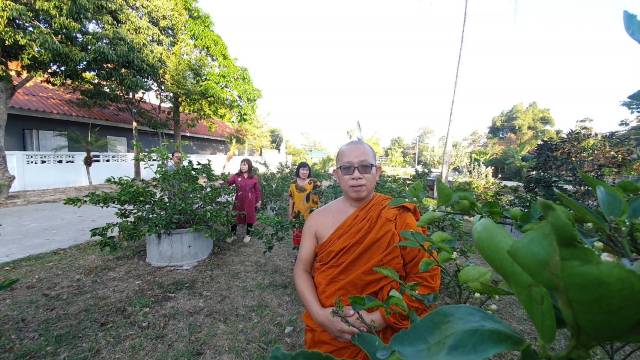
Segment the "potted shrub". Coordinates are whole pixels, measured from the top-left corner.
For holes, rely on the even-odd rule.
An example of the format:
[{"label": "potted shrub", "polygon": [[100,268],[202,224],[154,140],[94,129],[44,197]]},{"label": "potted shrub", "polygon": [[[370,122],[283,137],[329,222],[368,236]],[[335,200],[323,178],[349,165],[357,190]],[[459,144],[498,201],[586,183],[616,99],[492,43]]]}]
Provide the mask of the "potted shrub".
[{"label": "potted shrub", "polygon": [[139,241],[145,239],[147,247],[147,262],[155,266],[190,266],[207,257],[212,249],[214,241],[218,241],[230,236],[230,225],[234,218],[231,212],[233,198],[232,189],[213,185],[224,177],[214,174],[209,163],[197,165],[188,160],[178,167],[169,167],[169,155],[163,147],[140,157],[149,164],[157,163],[154,170],[155,177],[149,180],[137,180],[126,177],[107,179],[106,183],[115,185],[116,190],[111,192],[98,191],[79,197],[66,199],[65,204],[79,206],[87,204],[102,207],[115,208],[118,221],[91,230],[91,236],[99,237],[98,244],[101,248],[118,248],[125,242]]}]

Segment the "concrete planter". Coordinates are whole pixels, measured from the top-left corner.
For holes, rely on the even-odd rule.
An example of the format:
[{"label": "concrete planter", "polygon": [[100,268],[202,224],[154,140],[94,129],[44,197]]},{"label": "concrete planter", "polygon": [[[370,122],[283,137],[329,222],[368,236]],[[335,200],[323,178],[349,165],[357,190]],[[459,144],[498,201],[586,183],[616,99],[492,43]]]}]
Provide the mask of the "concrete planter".
[{"label": "concrete planter", "polygon": [[159,235],[150,235],[146,237],[147,262],[153,266],[169,266],[192,267],[209,255],[213,247],[213,241],[201,233],[194,232],[190,229],[181,229],[166,233]]}]

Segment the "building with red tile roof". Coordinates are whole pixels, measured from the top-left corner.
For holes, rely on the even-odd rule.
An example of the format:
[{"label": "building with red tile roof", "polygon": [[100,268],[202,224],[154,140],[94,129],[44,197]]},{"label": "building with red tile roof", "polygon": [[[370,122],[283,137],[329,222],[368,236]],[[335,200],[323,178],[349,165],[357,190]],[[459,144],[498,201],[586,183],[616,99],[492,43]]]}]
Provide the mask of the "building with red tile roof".
[{"label": "building with red tile roof", "polygon": [[[37,80],[32,80],[15,94],[9,105],[7,127],[5,136],[6,150],[11,151],[52,151],[47,147],[48,141],[40,139],[49,138],[54,134],[72,129],[84,133],[89,125],[100,128],[99,135],[120,139],[122,145],[126,139],[128,152],[132,152],[131,136],[132,118],[130,114],[114,105],[88,107],[83,105],[81,95],[65,87],[55,87]],[[182,139],[187,143],[183,150],[189,153],[214,154],[226,152],[226,137],[232,133],[232,127],[216,119],[211,130],[205,122],[200,122],[193,128],[182,130]],[[173,140],[172,130],[154,130],[145,126],[140,126],[139,138],[144,148],[158,146],[160,142]],[[171,129],[170,109],[146,102],[141,105],[152,114],[157,114],[159,122],[166,122]],[[181,113],[181,119],[186,120],[192,115]],[[69,151],[79,151],[69,144]],[[118,150],[124,150],[122,146]],[[110,151],[115,149],[105,149]]]}]

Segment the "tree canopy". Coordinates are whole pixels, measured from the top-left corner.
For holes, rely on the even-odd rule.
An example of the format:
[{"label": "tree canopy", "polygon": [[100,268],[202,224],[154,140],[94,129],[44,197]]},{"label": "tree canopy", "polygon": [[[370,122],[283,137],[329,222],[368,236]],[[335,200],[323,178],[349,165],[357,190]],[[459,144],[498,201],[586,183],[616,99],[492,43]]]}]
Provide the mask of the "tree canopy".
[{"label": "tree canopy", "polygon": [[[0,4],[0,181],[5,183],[0,198],[6,196],[14,178],[8,171],[4,146],[4,131],[7,119],[8,104],[15,93],[36,76],[43,76],[51,83],[76,85],[82,89],[82,95],[93,102],[110,102],[124,107],[135,120],[133,125],[135,138],[137,122],[145,117],[145,110],[139,106],[145,92],[155,91],[160,100],[172,106],[174,128],[179,142],[181,128],[192,126],[202,119],[217,118],[233,124],[251,121],[255,118],[256,101],[261,94],[253,85],[247,69],[238,66],[228,53],[225,43],[214,31],[210,17],[197,7],[194,0],[134,0],[80,1],[44,0],[24,1],[4,0]],[[196,116],[181,125],[180,111],[193,112]],[[152,113],[148,117],[160,116]]]},{"label": "tree canopy", "polygon": [[548,108],[540,108],[535,101],[524,107],[523,104],[516,104],[511,109],[502,112],[497,116],[492,119],[492,123],[488,131],[488,139],[493,140],[504,146],[513,146],[518,147],[523,145],[528,149],[532,148],[540,141],[546,138],[554,137],[555,133],[551,128],[556,124]]},{"label": "tree canopy", "polygon": [[8,170],[4,145],[5,128],[9,103],[17,91],[37,76],[47,76],[50,81],[57,83],[67,80],[77,80],[82,78],[86,56],[83,50],[83,44],[97,29],[92,25],[93,19],[108,13],[114,2],[84,1],[70,3],[61,1],[25,1],[3,0],[0,4],[0,181],[3,185],[0,190],[0,200],[6,197],[15,178]]},{"label": "tree canopy", "polygon": [[[194,0],[174,0],[173,21],[168,21],[163,33],[167,40],[167,45],[163,49],[163,58],[166,64],[163,68],[157,81],[157,91],[160,99],[171,105],[175,141],[179,147],[181,128],[194,126],[197,122],[206,119],[220,119],[235,125],[255,120],[256,100],[261,96],[259,90],[254,87],[247,69],[237,65],[228,52],[225,42],[213,29],[213,22],[209,16],[197,7]],[[181,110],[197,115],[189,120],[180,119]]]},{"label": "tree canopy", "polygon": [[487,134],[488,150],[488,157],[487,164],[494,167],[505,179],[519,181],[523,179],[525,164],[522,157],[544,139],[555,138],[557,134],[552,128],[555,122],[548,108],[540,108],[535,101],[525,107],[521,104],[516,104],[510,109],[502,112],[497,116],[493,118]]}]

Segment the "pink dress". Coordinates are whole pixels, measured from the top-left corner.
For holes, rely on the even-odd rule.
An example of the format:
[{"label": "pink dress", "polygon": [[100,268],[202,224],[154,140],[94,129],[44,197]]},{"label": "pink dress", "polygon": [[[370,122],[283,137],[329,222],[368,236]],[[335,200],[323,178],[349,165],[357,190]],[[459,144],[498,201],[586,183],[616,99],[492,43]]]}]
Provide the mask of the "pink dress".
[{"label": "pink dress", "polygon": [[236,192],[235,201],[233,209],[238,212],[236,219],[237,223],[242,224],[246,223],[253,224],[256,222],[256,204],[261,201],[262,196],[259,181],[257,176],[249,177],[246,178],[242,175],[233,174],[226,183],[230,186],[235,184],[236,188]]}]

